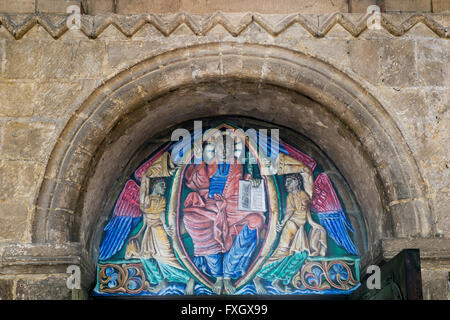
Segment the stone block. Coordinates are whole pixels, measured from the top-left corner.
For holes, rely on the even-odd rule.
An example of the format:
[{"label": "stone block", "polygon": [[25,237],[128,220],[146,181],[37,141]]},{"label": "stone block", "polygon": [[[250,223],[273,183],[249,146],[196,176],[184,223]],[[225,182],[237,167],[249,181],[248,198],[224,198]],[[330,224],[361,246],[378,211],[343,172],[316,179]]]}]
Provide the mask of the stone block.
[{"label": "stone block", "polygon": [[45,162],[49,151],[52,148],[55,141],[55,125],[51,123],[35,122],[22,122],[8,121],[4,128],[4,142],[1,157],[5,159],[35,160],[41,162]]},{"label": "stone block", "polygon": [[448,80],[449,52],[449,47],[447,43],[443,43],[438,40],[424,40],[420,41],[417,41],[417,64],[419,83],[423,86],[444,86]]},{"label": "stone block", "polygon": [[14,280],[12,279],[7,279],[9,278],[4,279],[0,278],[0,300],[12,300],[13,298],[13,294]]},{"label": "stone block", "polygon": [[422,269],[421,274],[422,278],[423,296],[424,300],[447,300],[447,296],[449,291],[448,285],[449,275],[449,270],[436,270]]},{"label": "stone block", "polygon": [[7,78],[19,79],[21,78],[25,79],[36,78],[38,74],[36,67],[38,59],[37,55],[38,49],[38,42],[34,41],[19,41],[12,40],[6,41],[5,48],[5,56],[6,60],[4,63],[4,77]]},{"label": "stone block", "polygon": [[36,11],[39,12],[46,13],[67,14],[67,8],[70,6],[74,5],[79,7],[80,8],[80,12],[84,12],[82,10],[82,1],[80,0],[36,0],[37,2]]},{"label": "stone block", "polygon": [[[108,68],[113,71],[124,68],[137,63],[152,55],[159,46],[159,41],[134,41],[125,43],[121,41],[111,41],[106,44],[107,60],[108,64]],[[122,59],[125,55],[128,59]]]},{"label": "stone block", "polygon": [[[422,228],[421,223],[425,223],[420,220],[420,211],[423,206],[423,202],[419,201],[412,201],[410,200],[406,202],[400,202],[390,206],[389,213],[391,215],[395,238],[396,237],[400,238],[405,237],[410,237],[419,236]],[[431,222],[426,222],[429,224]]]},{"label": "stone block", "polygon": [[0,116],[7,117],[30,117],[33,113],[33,102],[35,85],[33,83],[13,82],[0,82]]},{"label": "stone block", "polygon": [[49,232],[48,237],[50,242],[64,243],[72,240],[73,242],[72,236],[77,236],[76,231],[73,224],[75,217],[75,215],[66,211],[60,210],[53,210],[49,212],[48,222],[49,228]]},{"label": "stone block", "polygon": [[63,165],[63,168],[67,166],[66,170],[63,169],[64,175],[63,179],[67,180],[72,182],[79,183],[84,179],[90,164],[91,156],[87,153],[81,148],[75,146],[75,151],[73,152],[71,157],[72,161],[66,160]]},{"label": "stone block", "polygon": [[15,1],[7,0],[0,0],[0,12],[5,13],[17,14],[34,13],[35,11],[35,4],[36,0],[13,0]]},{"label": "stone block", "polygon": [[432,7],[433,13],[450,13],[450,1],[446,0],[432,0]]},{"label": "stone block", "polygon": [[[20,260],[25,261],[26,259],[45,260],[51,256],[55,261],[67,261],[69,257],[75,257],[80,255],[81,247],[79,243],[52,244],[50,243],[28,243],[24,244],[18,243],[20,244],[10,244],[5,246],[3,250],[3,259],[8,262]],[[76,261],[70,261],[74,263]]]},{"label": "stone block", "polygon": [[89,153],[93,154],[103,139],[105,134],[102,129],[96,124],[91,121],[84,124],[85,128],[82,132],[75,137],[74,144],[82,148]]},{"label": "stone block", "polygon": [[33,116],[41,118],[52,119],[61,119],[69,116],[73,110],[75,108],[81,104],[98,85],[99,81],[87,79],[80,81],[75,80],[70,82],[54,81],[44,81],[36,84],[36,94],[34,98],[34,103]]},{"label": "stone block", "polygon": [[143,0],[117,0],[117,13],[122,14],[126,14],[149,13],[151,12],[156,13],[172,13],[180,11],[181,0],[153,0],[149,1]]},{"label": "stone block", "polygon": [[366,80],[373,84],[377,84],[379,82],[380,72],[380,60],[378,52],[378,48],[379,44],[375,41],[353,40],[349,41],[350,63],[352,69],[359,75]]},{"label": "stone block", "polygon": [[6,42],[6,64],[5,77],[14,79],[53,78],[59,78],[70,77],[72,73],[73,60],[75,52],[75,43],[71,42],[53,41],[37,41],[33,40],[23,41],[19,41],[11,40]]},{"label": "stone block", "polygon": [[73,213],[80,193],[80,188],[76,184],[68,182],[60,182],[57,186],[53,200],[52,204],[53,208],[63,210],[68,212]]},{"label": "stone block", "polygon": [[105,44],[100,41],[94,41],[80,41],[78,46],[76,49],[76,53],[74,57],[73,72],[73,76],[81,78],[99,78],[103,73],[103,62],[105,55]]},{"label": "stone block", "polygon": [[364,15],[367,11],[367,8],[371,5],[375,5],[377,4],[377,0],[349,0],[349,12],[352,13],[364,13]]},{"label": "stone block", "polygon": [[385,40],[380,43],[380,56],[381,82],[387,86],[394,86],[405,87],[417,85],[417,76],[415,58],[415,51],[414,42],[410,40],[401,40],[398,39],[394,40]]},{"label": "stone block", "polygon": [[448,209],[450,206],[449,193],[448,188],[446,192],[437,192],[435,197],[433,200],[433,204],[432,206],[433,210],[437,216],[437,230],[438,234],[446,236],[450,234],[450,216],[448,213]]},{"label": "stone block", "polygon": [[[295,48],[306,54],[331,63],[334,65],[338,65],[341,68],[346,68],[350,63],[350,59],[348,45],[349,41],[345,39],[329,38],[323,38],[319,39],[306,39],[301,41]],[[347,35],[349,34],[345,31]]]},{"label": "stone block", "polygon": [[[22,201],[0,201],[0,241],[18,241],[18,242],[26,240],[25,237],[27,232],[29,228],[29,221],[28,221],[30,209],[30,205],[28,205]],[[1,296],[1,288],[0,290],[0,298]]]},{"label": "stone block", "polygon": [[107,13],[113,13],[115,8],[114,4],[115,0],[88,0],[85,9],[87,13],[91,15]]},{"label": "stone block", "polygon": [[381,0],[381,5],[385,10],[387,12],[431,12],[431,0],[400,0],[402,1],[396,0]]},{"label": "stone block", "polygon": [[16,286],[16,299],[21,300],[48,300],[57,299],[70,300],[72,296],[71,290],[67,288],[66,282],[69,275],[67,274],[63,274],[59,275],[53,275],[49,276],[45,275],[40,275],[19,279]]},{"label": "stone block", "polygon": [[36,191],[37,185],[36,181],[39,181],[43,173],[43,166],[37,162],[29,161],[0,161],[0,201],[14,200],[20,198],[24,199],[25,198],[31,199]]},{"label": "stone block", "polygon": [[[77,49],[74,42],[67,42],[44,41],[40,42],[35,55],[38,57],[38,64],[32,68],[34,68],[40,78],[70,78],[73,72],[73,66],[80,65],[80,60],[76,60],[77,57],[74,55]],[[29,54],[25,52],[22,52],[22,55]]]}]

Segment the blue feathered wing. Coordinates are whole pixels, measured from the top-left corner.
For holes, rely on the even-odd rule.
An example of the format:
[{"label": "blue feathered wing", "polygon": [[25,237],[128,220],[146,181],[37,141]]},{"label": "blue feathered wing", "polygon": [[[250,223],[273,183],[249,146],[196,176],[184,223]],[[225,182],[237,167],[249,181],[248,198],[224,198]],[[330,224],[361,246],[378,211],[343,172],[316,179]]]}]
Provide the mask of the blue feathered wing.
[{"label": "blue feathered wing", "polygon": [[114,208],[113,215],[111,219],[104,229],[106,233],[99,250],[99,260],[106,260],[110,258],[119,251],[121,250],[132,229],[142,215],[139,204],[139,186],[135,181],[129,180],[125,185]]},{"label": "blue feathered wing", "polygon": [[320,224],[325,227],[329,235],[337,244],[348,252],[355,255],[359,254],[346,229],[355,232],[350,222],[345,215],[332,185],[326,173],[320,173],[317,177],[314,183],[314,187],[313,198],[311,208],[312,211],[317,213],[320,221]]}]

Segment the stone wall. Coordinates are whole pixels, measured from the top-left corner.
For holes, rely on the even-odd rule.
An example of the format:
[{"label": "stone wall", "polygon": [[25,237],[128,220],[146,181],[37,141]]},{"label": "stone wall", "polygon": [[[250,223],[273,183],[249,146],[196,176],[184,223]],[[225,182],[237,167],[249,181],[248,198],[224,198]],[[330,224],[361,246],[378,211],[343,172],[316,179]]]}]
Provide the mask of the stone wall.
[{"label": "stone wall", "polygon": [[[371,249],[365,263],[391,257],[404,247],[421,248],[425,297],[447,299],[447,276],[450,270],[449,161],[449,111],[448,105],[449,69],[448,14],[437,14],[447,10],[445,1],[401,1],[411,7],[400,7],[392,1],[382,1],[384,10],[394,12],[382,15],[380,30],[367,30],[363,5],[356,9],[355,1],[334,1],[335,8],[316,8],[308,14],[286,1],[288,10],[275,14],[254,13],[138,14],[149,10],[148,3],[143,1],[90,1],[0,1],[0,48],[0,297],[8,299],[46,298],[72,298],[72,293],[65,287],[66,267],[73,264],[82,266],[84,291],[94,282],[95,232],[101,226],[106,197],[112,197],[117,191],[121,172],[132,154],[146,143],[157,130],[203,114],[244,114],[251,110],[262,120],[283,124],[309,137],[326,152],[349,182],[366,216]],[[63,13],[68,2],[81,3],[87,15],[82,15],[80,30],[68,30]],[[193,1],[166,2],[160,12],[194,9]],[[276,87],[284,98],[282,106],[264,96],[265,85]],[[231,98],[217,100],[203,92],[229,89],[219,93]],[[250,98],[237,105],[231,97],[243,92]],[[231,0],[228,8],[238,11],[252,11]],[[261,1],[262,11],[272,12],[271,1]],[[209,1],[212,11],[225,9]],[[294,97],[291,91],[305,97],[309,102]],[[322,130],[316,121],[322,121],[328,129]],[[330,11],[362,12],[329,14]],[[219,90],[215,83],[227,83]],[[420,14],[407,11],[436,12]]]}]

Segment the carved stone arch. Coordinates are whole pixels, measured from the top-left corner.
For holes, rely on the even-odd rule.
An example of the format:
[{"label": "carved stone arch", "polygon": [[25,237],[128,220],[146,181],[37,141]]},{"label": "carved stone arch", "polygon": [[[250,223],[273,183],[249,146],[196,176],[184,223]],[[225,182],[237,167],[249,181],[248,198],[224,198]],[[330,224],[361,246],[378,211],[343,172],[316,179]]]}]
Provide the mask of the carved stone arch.
[{"label": "carved stone arch", "polygon": [[[173,50],[145,60],[111,78],[91,94],[71,118],[62,132],[52,152],[38,196],[33,224],[33,242],[40,243],[80,242],[87,261],[95,261],[91,254],[93,222],[97,221],[104,205],[105,195],[112,192],[113,186],[120,177],[118,170],[125,169],[130,160],[127,156],[145,148],[149,138],[170,127],[187,120],[206,116],[223,115],[248,116],[287,127],[308,137],[332,159],[353,190],[366,220],[370,252],[378,240],[387,237],[426,236],[431,234],[431,212],[424,194],[423,182],[409,148],[397,127],[381,104],[360,85],[345,74],[327,63],[298,52],[269,45],[225,43],[209,43]],[[403,199],[419,199],[413,206]],[[179,98],[190,94],[189,104]],[[104,170],[100,164],[110,163]],[[238,93],[248,92],[247,96]]]}]

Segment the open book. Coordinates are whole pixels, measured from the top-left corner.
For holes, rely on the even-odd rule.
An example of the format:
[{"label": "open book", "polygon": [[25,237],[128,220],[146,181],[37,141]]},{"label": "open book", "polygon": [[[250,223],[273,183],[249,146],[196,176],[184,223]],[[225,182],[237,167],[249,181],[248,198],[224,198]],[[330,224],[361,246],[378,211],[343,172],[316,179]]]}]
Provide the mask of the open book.
[{"label": "open book", "polygon": [[239,195],[238,210],[249,211],[255,211],[266,212],[266,202],[264,182],[263,180],[257,187],[252,186],[251,181],[241,180],[239,182]]}]

